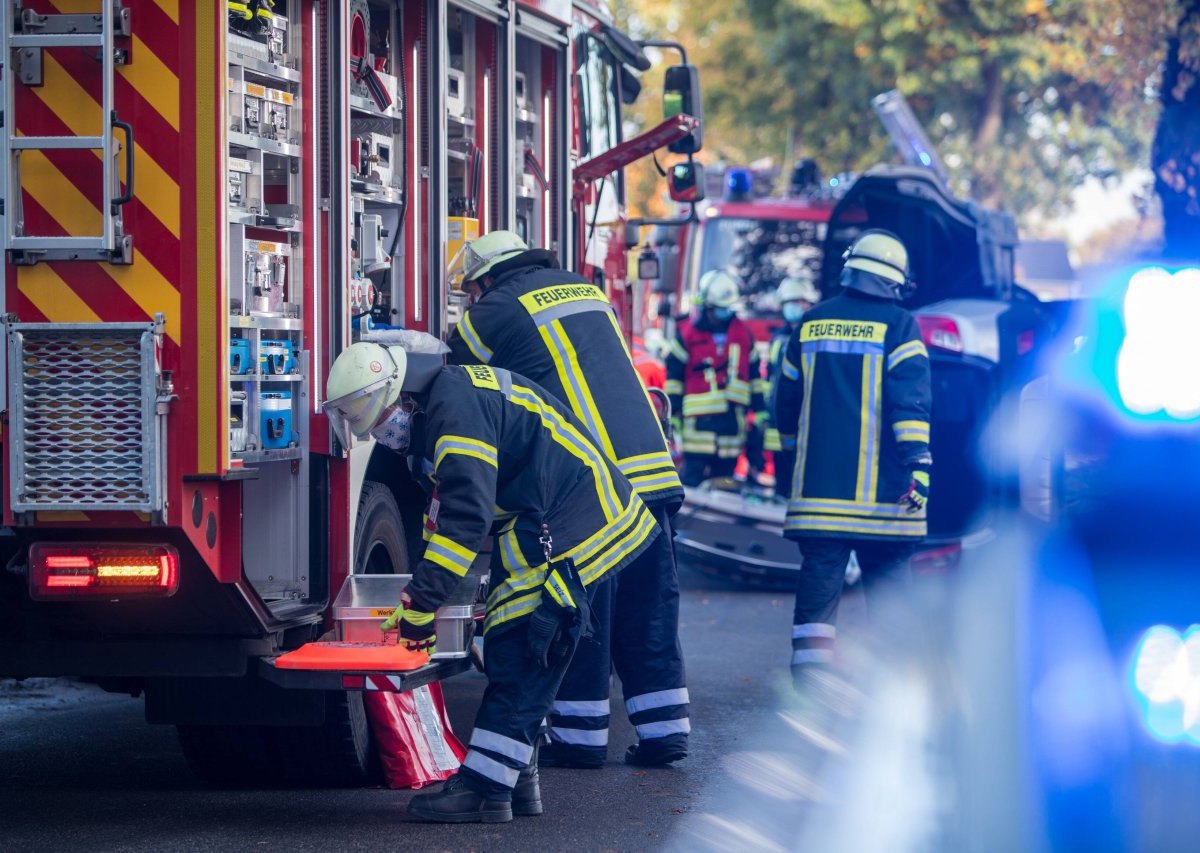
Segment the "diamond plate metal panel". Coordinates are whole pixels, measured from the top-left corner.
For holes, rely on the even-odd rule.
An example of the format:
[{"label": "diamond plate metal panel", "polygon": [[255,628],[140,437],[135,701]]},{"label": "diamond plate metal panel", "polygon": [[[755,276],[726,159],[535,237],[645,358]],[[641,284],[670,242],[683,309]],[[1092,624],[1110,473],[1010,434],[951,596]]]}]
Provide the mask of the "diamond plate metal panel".
[{"label": "diamond plate metal panel", "polygon": [[163,426],[156,412],[158,381],[155,326],[148,324],[10,324],[9,328],[11,505],[14,512],[112,510],[158,512],[162,510]]}]

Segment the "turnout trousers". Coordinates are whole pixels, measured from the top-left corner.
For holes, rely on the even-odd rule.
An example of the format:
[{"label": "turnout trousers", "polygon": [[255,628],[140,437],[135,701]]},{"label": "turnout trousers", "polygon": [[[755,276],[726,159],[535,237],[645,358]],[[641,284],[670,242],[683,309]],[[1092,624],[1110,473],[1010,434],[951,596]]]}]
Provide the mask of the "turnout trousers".
[{"label": "turnout trousers", "polygon": [[911,555],[916,543],[902,540],[864,539],[856,540],[805,536],[798,541],[803,561],[798,577],[792,632],[792,671],[808,666],[829,666],[833,664],[837,613],[851,551],[857,555],[868,605],[881,596],[906,595]]},{"label": "turnout trousers", "polygon": [[[485,671],[488,681],[470,739],[468,752],[459,773],[469,788],[489,799],[510,801],[520,771],[530,764],[547,715],[571,658],[570,654],[544,669],[527,654],[528,620],[523,618],[519,623],[498,632],[489,632],[485,639]],[[613,580],[604,579],[595,584],[596,588],[613,586]]]},{"label": "turnout trousers", "polygon": [[581,642],[559,690],[549,718],[551,743],[557,754],[580,766],[599,766],[605,763],[608,745],[611,674],[614,668],[623,685],[626,711],[642,745],[685,746],[690,730],[689,703],[682,652],[678,637],[679,586],[670,519],[665,507],[651,507],[662,532],[653,543],[618,575],[616,581],[594,591],[593,600],[594,638]]},{"label": "turnout trousers", "polygon": [[713,455],[685,453],[680,477],[683,485],[690,487],[698,486],[707,479],[722,477],[732,477],[736,469],[737,457],[726,458]]},{"label": "turnout trousers", "polygon": [[797,454],[795,449],[773,451],[773,462],[775,481],[774,491],[777,496],[788,500],[792,493],[792,487],[795,471]]}]

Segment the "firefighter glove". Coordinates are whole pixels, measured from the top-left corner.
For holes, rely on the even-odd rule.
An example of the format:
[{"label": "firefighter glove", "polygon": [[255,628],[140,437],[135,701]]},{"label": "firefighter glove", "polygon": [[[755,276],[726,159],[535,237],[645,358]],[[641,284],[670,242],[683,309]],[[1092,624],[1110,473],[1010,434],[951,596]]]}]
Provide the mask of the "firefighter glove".
[{"label": "firefighter glove", "polygon": [[670,434],[667,438],[672,438],[677,441],[682,440],[683,428],[683,417],[675,416],[670,419]]},{"label": "firefighter glove", "polygon": [[400,603],[390,616],[380,625],[380,630],[386,633],[396,629],[403,616],[405,610],[412,607],[412,598],[406,590],[401,593]]},{"label": "firefighter glove", "polygon": [[529,625],[527,648],[529,657],[536,661],[543,669],[547,669],[551,666],[552,656],[552,650],[561,627],[561,619],[544,607],[538,607],[531,615]]},{"label": "firefighter glove", "polygon": [[909,490],[900,498],[899,503],[905,506],[909,514],[915,514],[925,509],[928,501],[930,479],[928,470],[922,469],[915,469],[911,474]]},{"label": "firefighter glove", "polygon": [[422,651],[432,655],[436,650],[435,619],[436,614],[412,610],[404,610],[399,622],[400,644],[409,651]]}]

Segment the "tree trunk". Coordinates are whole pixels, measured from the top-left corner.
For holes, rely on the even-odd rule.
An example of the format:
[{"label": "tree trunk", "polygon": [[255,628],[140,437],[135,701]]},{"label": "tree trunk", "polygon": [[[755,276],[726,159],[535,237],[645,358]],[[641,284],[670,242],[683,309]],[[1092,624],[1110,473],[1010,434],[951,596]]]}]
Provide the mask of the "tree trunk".
[{"label": "tree trunk", "polygon": [[[973,149],[980,157],[980,162],[986,162],[986,155],[994,150],[999,140],[1003,122],[1003,88],[999,63],[994,59],[988,59],[983,66],[982,73],[984,88],[982,99],[980,118],[975,131],[973,142]],[[974,183],[972,196],[984,205],[994,207],[998,202],[1000,182],[997,175],[981,175]]]},{"label": "tree trunk", "polygon": [[1152,151],[1152,165],[1155,175],[1155,188],[1162,202],[1164,222],[1164,257],[1178,260],[1200,260],[1200,0],[1184,0],[1180,19],[1175,33],[1168,43],[1168,53],[1162,88],[1162,109]]}]

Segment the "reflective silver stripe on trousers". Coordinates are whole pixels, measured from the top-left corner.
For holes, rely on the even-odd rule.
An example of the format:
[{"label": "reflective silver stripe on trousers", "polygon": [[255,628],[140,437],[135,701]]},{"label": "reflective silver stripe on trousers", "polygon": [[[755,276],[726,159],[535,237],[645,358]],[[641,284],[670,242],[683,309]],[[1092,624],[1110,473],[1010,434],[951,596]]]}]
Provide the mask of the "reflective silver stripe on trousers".
[{"label": "reflective silver stripe on trousers", "polygon": [[687,734],[691,731],[690,721],[686,718],[682,719],[647,723],[635,727],[640,740],[647,740],[675,734]]},{"label": "reflective silver stripe on trousers", "polygon": [[603,747],[607,745],[609,733],[607,727],[599,730],[584,730],[551,726],[550,733],[552,740],[571,745]]},{"label": "reflective silver stripe on trousers", "polygon": [[488,750],[502,755],[527,766],[532,757],[533,747],[502,735],[489,731],[476,728],[473,732],[470,741],[470,746]]},{"label": "reflective silver stripe on trousers", "polygon": [[792,665],[799,665],[815,663],[832,663],[834,656],[833,651],[828,649],[799,649],[794,651],[792,659]]},{"label": "reflective silver stripe on trousers", "polygon": [[686,688],[677,688],[638,695],[626,700],[626,708],[629,715],[643,711],[662,707],[689,704],[689,695]]},{"label": "reflective silver stripe on trousers", "polygon": [[807,623],[793,626],[792,635],[792,639],[797,639],[817,637],[824,638],[836,638],[836,626],[825,623]]},{"label": "reflective silver stripe on trousers", "polygon": [[576,701],[564,700],[558,700],[553,703],[551,713],[563,716],[589,717],[608,716],[610,712],[610,704],[608,699],[603,700],[580,700]]},{"label": "reflective silver stripe on trousers", "polygon": [[519,770],[508,767],[493,759],[474,750],[470,750],[462,766],[468,768],[493,781],[508,788],[514,788],[519,775]]}]

